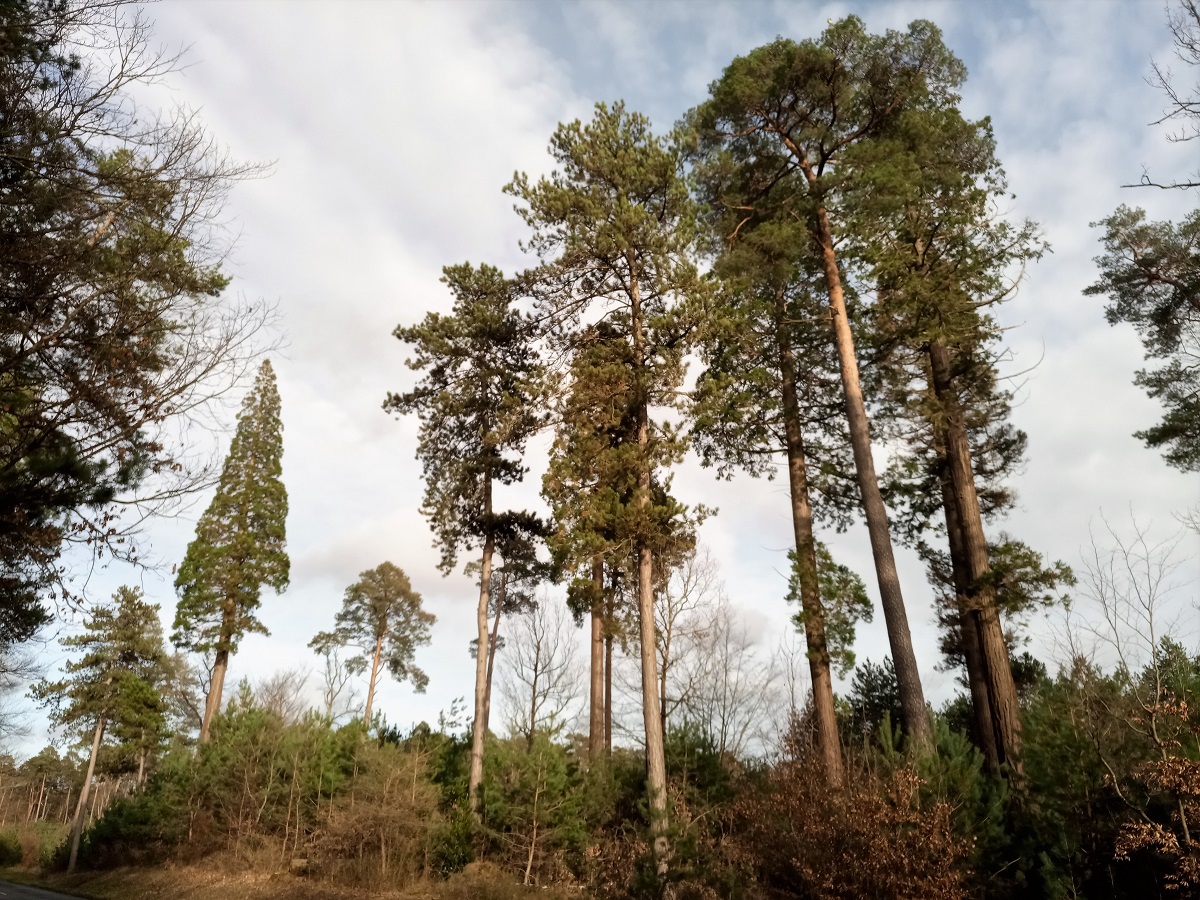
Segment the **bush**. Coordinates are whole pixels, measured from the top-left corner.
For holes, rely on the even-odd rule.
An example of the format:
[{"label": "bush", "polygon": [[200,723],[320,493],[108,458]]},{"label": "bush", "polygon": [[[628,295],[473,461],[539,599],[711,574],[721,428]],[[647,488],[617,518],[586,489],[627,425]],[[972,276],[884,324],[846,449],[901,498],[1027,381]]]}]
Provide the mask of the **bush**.
[{"label": "bush", "polygon": [[8,828],[0,832],[0,866],[13,866],[20,865],[23,861],[23,849],[15,828]]}]

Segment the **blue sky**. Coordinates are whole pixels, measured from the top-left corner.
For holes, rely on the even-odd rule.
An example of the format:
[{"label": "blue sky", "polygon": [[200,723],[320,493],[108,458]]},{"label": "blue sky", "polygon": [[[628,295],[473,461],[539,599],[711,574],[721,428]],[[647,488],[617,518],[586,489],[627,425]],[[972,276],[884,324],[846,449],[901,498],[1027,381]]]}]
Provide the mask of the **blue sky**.
[{"label": "blue sky", "polygon": [[[1133,331],[1105,324],[1100,299],[1082,296],[1093,279],[1098,232],[1088,225],[1123,203],[1146,205],[1153,216],[1178,217],[1196,199],[1177,192],[1120,189],[1147,168],[1166,178],[1195,170],[1195,146],[1170,145],[1150,122],[1158,117],[1163,99],[1145,80],[1151,58],[1170,60],[1170,40],[1158,1],[1055,0],[1047,3],[598,3],[576,2],[239,3],[169,0],[148,8],[166,45],[189,46],[188,67],[153,98],[194,107],[236,157],[276,161],[273,176],[237,187],[227,209],[240,235],[229,265],[237,292],[278,301],[288,346],[276,360],[283,403],[293,582],[285,596],[265,598],[262,616],[274,637],[247,639],[229,677],[262,677],[281,667],[317,664],[305,646],[314,633],[329,626],[344,589],[360,571],[389,559],[404,568],[438,620],[432,644],[418,656],[431,679],[427,695],[387,683],[379,701],[389,719],[404,723],[430,718],[472,689],[473,590],[465,575],[442,578],[418,507],[421,489],[414,423],[390,420],[379,408],[385,393],[408,384],[403,352],[390,330],[450,304],[438,278],[442,265],[468,259],[519,269],[522,226],[500,188],[518,170],[545,172],[547,141],[557,121],[587,115],[594,101],[623,99],[665,130],[693,104],[733,57],[777,36],[815,38],[829,19],[855,12],[875,31],[931,18],[971,71],[962,102],[969,116],[991,116],[1013,194],[1012,213],[1040,221],[1055,252],[1032,269],[1020,293],[1001,314],[1012,352],[1009,371],[1023,374],[1015,420],[1029,435],[1029,463],[1016,482],[1020,505],[1000,526],[1049,556],[1075,565],[1101,510],[1119,526],[1134,514],[1165,536],[1177,527],[1173,515],[1200,501],[1200,480],[1173,471],[1130,435],[1156,421],[1157,409],[1130,382],[1142,354]],[[721,564],[728,592],[754,629],[772,641],[787,626],[785,555],[790,527],[782,484],[743,478],[722,484],[689,459],[675,480],[680,499],[719,507],[701,535]],[[927,694],[938,702],[953,693],[953,675],[938,672],[928,588],[916,558],[902,552],[900,566]],[[173,601],[169,575],[106,570],[89,588],[100,597],[124,581],[139,581],[171,620]],[[195,521],[157,523],[149,534],[156,557],[169,565],[181,558]],[[866,534],[859,528],[828,538],[841,560],[871,575]],[[1188,538],[1175,603],[1184,611],[1195,601],[1200,540]],[[881,618],[860,632],[859,656],[883,657],[887,645]],[[1061,652],[1055,623],[1036,623],[1033,649],[1047,659]],[[35,750],[46,738],[40,714],[23,746]],[[535,499],[541,459],[535,450],[527,498]]]}]

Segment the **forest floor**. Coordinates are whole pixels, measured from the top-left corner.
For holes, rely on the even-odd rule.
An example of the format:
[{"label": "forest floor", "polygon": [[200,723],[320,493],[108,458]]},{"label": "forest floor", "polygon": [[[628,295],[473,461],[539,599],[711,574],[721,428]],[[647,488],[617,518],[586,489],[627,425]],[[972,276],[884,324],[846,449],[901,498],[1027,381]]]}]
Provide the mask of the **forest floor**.
[{"label": "forest floor", "polygon": [[31,885],[88,900],[361,900],[365,897],[395,900],[516,900],[536,892],[545,899],[547,892],[521,886],[495,876],[491,871],[463,873],[444,882],[427,882],[410,886],[403,890],[375,890],[337,885],[281,873],[229,873],[193,866],[168,866],[148,869],[120,869],[98,872],[40,874],[20,869],[0,869],[0,881]]}]

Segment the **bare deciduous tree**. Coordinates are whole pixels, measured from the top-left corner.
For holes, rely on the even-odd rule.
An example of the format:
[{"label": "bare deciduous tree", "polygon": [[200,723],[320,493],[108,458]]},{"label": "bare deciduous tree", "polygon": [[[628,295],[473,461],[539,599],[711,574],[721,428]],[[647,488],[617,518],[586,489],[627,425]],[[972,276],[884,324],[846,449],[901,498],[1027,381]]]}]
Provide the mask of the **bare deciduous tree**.
[{"label": "bare deciduous tree", "polygon": [[511,628],[502,657],[498,683],[501,706],[506,726],[512,735],[522,737],[532,746],[534,735],[541,733],[553,737],[569,727],[580,714],[585,691],[584,674],[580,664],[571,616],[565,605],[544,596],[529,613],[511,618]]}]

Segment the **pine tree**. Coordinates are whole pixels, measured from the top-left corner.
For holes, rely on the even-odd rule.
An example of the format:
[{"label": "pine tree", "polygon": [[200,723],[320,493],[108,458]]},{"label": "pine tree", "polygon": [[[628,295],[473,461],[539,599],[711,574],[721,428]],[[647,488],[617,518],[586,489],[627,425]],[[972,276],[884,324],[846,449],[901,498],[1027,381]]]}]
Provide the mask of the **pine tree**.
[{"label": "pine tree", "polygon": [[818,516],[841,527],[849,518],[853,484],[842,474],[851,471],[848,435],[838,409],[838,363],[820,296],[820,278],[807,229],[793,220],[765,222],[745,232],[732,246],[724,236],[737,228],[741,212],[724,210],[709,194],[711,173],[700,172],[699,182],[710,213],[711,240],[717,251],[714,268],[722,287],[701,349],[706,365],[697,382],[694,435],[703,462],[730,478],[736,469],[774,478],[778,456],[785,458],[793,528],[793,597],[803,609],[796,619],[806,634],[817,742],[830,783],[837,784],[842,778],[841,746],[837,728],[823,600],[819,590],[819,571],[814,523]]},{"label": "pine tree", "polygon": [[847,191],[872,171],[859,165],[857,155],[909,109],[946,105],[966,70],[943,44],[939,30],[929,22],[915,21],[905,33],[867,34],[860,19],[852,16],[830,25],[820,39],[797,43],[781,38],[732,62],[710,89],[710,99],[688,115],[696,140],[695,155],[713,179],[712,201],[739,215],[739,227],[725,236],[733,243],[743,231],[761,223],[793,220],[803,224],[818,255],[840,369],[840,376],[861,500],[875,561],[878,584],[910,740],[923,749],[932,747],[932,734],[893,552],[890,530],[873,459],[870,429],[846,299],[845,268],[863,234],[849,227],[844,206]]},{"label": "pine tree", "polygon": [[[424,467],[425,489],[422,511],[430,523],[442,555],[440,569],[449,574],[463,550],[480,549],[476,648],[489,646],[488,614],[492,593],[494,557],[497,550],[521,537],[541,535],[542,526],[536,515],[523,511],[497,511],[493,499],[494,487],[519,482],[526,472],[522,459],[526,443],[543,421],[538,399],[542,390],[540,364],[535,350],[531,322],[516,308],[517,286],[494,267],[462,264],[445,268],[443,279],[455,297],[452,316],[430,313],[419,325],[395,328],[395,336],[416,351],[406,364],[424,376],[407,394],[389,394],[383,408],[401,414],[417,414],[421,424],[417,455]],[[489,653],[477,652],[474,715],[468,791],[472,810],[478,811],[487,717],[487,678]]]},{"label": "pine tree", "polygon": [[91,733],[91,750],[87,771],[74,814],[68,870],[73,870],[77,859],[84,816],[101,744],[110,723],[122,731],[162,730],[167,706],[157,687],[162,682],[166,658],[157,606],[146,602],[139,590],[122,586],[114,595],[111,604],[96,607],[84,623],[84,633],[62,639],[64,648],[80,650],[80,657],[64,665],[65,678],[56,682],[43,681],[33,687],[31,695],[50,708],[53,727],[76,732],[82,742]]},{"label": "pine tree", "polygon": [[667,409],[680,409],[685,354],[692,340],[702,286],[694,261],[697,210],[688,196],[680,153],[652,134],[647,119],[618,105],[598,104],[591,122],[559,125],[549,148],[558,169],[535,183],[519,173],[507,189],[519,199],[518,210],[534,232],[528,246],[543,263],[528,275],[554,346],[569,357],[578,351],[594,322],[602,318],[627,359],[627,365],[611,366],[615,377],[574,383],[573,391],[586,386],[585,409],[626,408],[633,421],[633,438],[617,451],[635,480],[629,498],[616,498],[621,531],[628,534],[635,558],[644,717],[653,846],[659,874],[665,874],[669,857],[665,760],[656,671],[653,554],[678,514],[678,505],[670,499],[666,472],[683,454],[687,440],[681,428],[660,414]]},{"label": "pine tree", "polygon": [[236,432],[213,499],[198,523],[196,536],[189,546],[174,583],[179,594],[172,640],[177,647],[203,654],[214,653],[211,679],[199,741],[207,742],[214,716],[219,712],[229,659],[247,633],[269,634],[257,617],[262,586],[267,585],[279,593],[287,588],[290,568],[286,547],[287,492],[282,480],[282,424],[275,375],[269,361],[264,361],[238,416]]},{"label": "pine tree", "polygon": [[346,660],[346,668],[354,673],[370,672],[363,722],[369,727],[378,675],[385,664],[396,681],[409,680],[418,693],[424,693],[429,677],[413,662],[416,648],[429,642],[429,630],[437,618],[421,609],[421,595],[413,590],[407,575],[391,562],[384,562],[375,568],[361,573],[358,581],[346,589],[342,609],[337,613],[334,631],[318,633],[308,645],[322,654],[337,648],[353,648],[361,653]]}]

